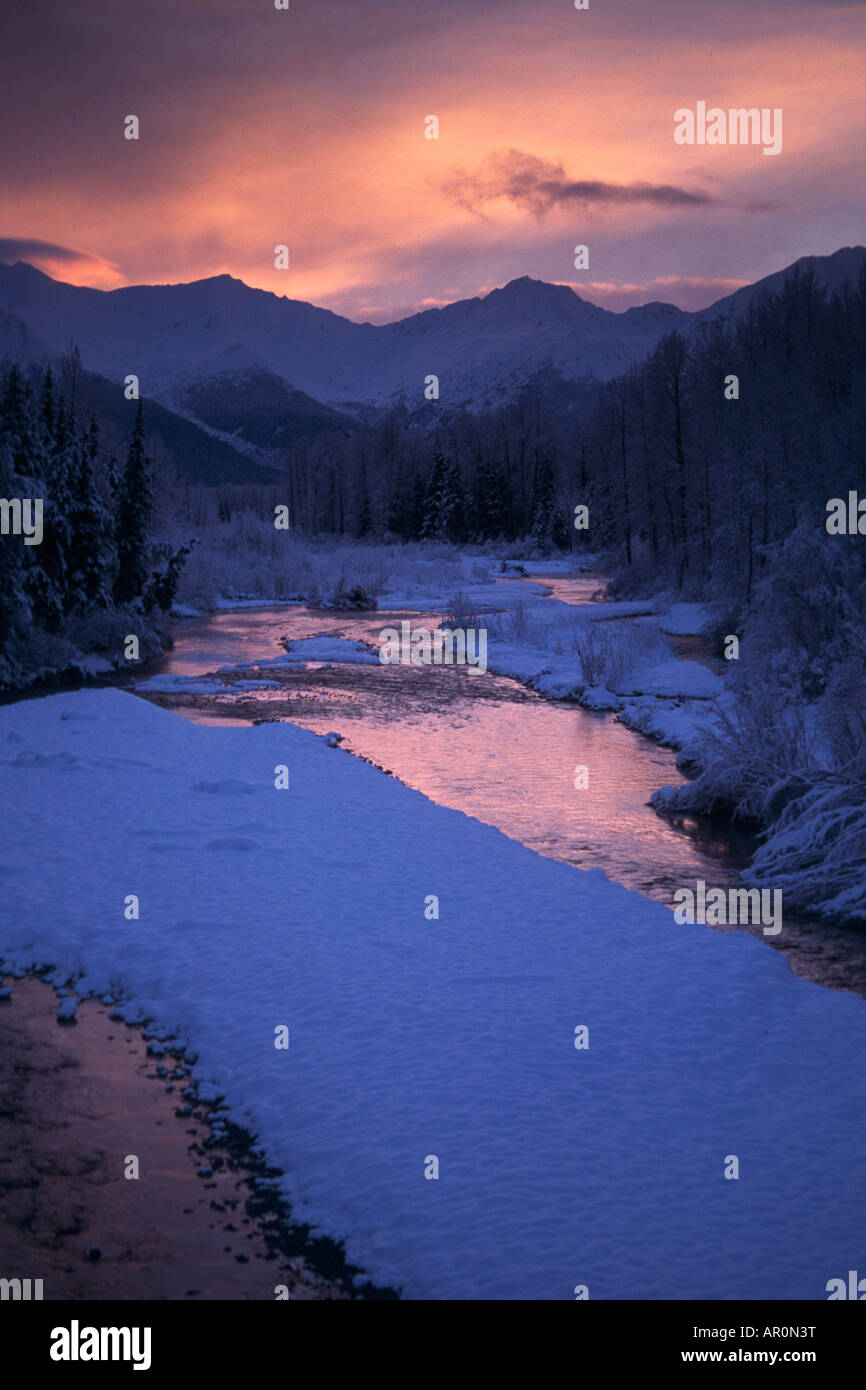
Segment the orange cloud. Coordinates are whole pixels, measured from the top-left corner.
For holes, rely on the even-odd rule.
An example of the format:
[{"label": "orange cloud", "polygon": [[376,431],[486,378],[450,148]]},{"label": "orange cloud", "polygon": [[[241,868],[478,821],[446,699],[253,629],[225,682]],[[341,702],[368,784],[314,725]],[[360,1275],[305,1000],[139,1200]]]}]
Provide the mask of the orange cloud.
[{"label": "orange cloud", "polygon": [[[147,0],[130,9],[83,0],[74,9],[46,0],[37,17],[21,6],[18,37],[0,57],[0,120],[17,135],[4,149],[4,229],[11,236],[24,228],[62,253],[67,239],[88,251],[35,261],[50,273],[104,289],[120,283],[186,280],[227,272],[263,288],[375,321],[469,295],[524,274],[563,283],[573,272],[573,245],[587,242],[598,296],[714,297],[808,252],[829,252],[862,237],[858,175],[866,114],[862,76],[865,42],[856,7],[738,3],[724,12],[680,0],[658,8],[628,0],[582,14],[557,1],[440,0],[436,7],[345,0],[283,12],[213,0],[212,4]],[[721,105],[784,107],[784,153],[771,162],[751,148],[674,146],[673,112],[699,98]],[[132,110],[141,116],[141,141],[124,141],[121,117]],[[274,269],[274,246],[289,245],[290,270]],[[439,116],[439,140],[423,138],[428,114]],[[502,151],[519,151],[518,163],[502,164]]]},{"label": "orange cloud", "polygon": [[91,253],[74,249],[32,238],[0,237],[0,261],[9,264],[19,261],[25,261],[56,279],[63,279],[74,284],[88,285],[95,288],[110,289],[119,287],[125,283],[116,265]]}]

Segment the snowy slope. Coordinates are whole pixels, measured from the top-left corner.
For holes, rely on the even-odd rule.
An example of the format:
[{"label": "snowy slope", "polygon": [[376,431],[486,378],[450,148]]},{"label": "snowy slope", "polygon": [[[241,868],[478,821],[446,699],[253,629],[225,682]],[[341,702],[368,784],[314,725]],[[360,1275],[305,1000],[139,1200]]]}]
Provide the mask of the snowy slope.
[{"label": "snowy slope", "polygon": [[7,312],[0,312],[0,363],[14,362],[22,366],[44,362],[57,353],[57,349],[52,349],[33,333],[22,320]]},{"label": "snowy slope", "polygon": [[[86,366],[118,381],[131,371],[141,377],[142,391],[183,412],[186,401],[214,378],[237,379],[239,397],[250,372],[265,369],[316,401],[332,406],[386,403],[403,396],[409,405],[423,403],[425,378],[431,373],[440,377],[440,399],[451,408],[502,401],[542,369],[552,368],[569,380],[612,377],[651,350],[664,331],[700,322],[745,303],[754,286],[695,316],[658,302],[616,314],[586,302],[570,288],[523,277],[484,296],[423,312],[389,325],[358,324],[312,305],[250,288],[228,274],[182,285],[138,286],[106,292],[63,284],[22,263],[0,267],[0,307],[36,336],[59,349],[74,340],[79,346]],[[855,274],[866,253],[859,248],[810,259],[821,277],[834,285]]]},{"label": "snowy slope", "polygon": [[552,364],[568,378],[590,374],[606,378],[648,352],[664,327],[652,318],[613,314],[585,302],[569,288],[523,278],[485,296],[422,313],[388,326],[357,324],[315,306],[253,289],[227,275],[183,285],[135,287],[107,292],[61,284],[24,264],[0,268],[0,305],[51,343],[78,342],[86,366],[116,379],[135,371],[145,390],[179,409],[192,388],[213,378],[236,375],[240,382],[253,367],[265,368],[316,400],[330,404],[385,402],[403,394],[411,402],[422,402],[426,375],[438,374],[442,396],[452,405],[503,397],[542,367]]},{"label": "snowy slope", "polygon": [[56,282],[23,263],[0,268],[0,304],[49,342],[64,344],[71,340],[79,345],[85,366],[121,381],[128,371],[140,375],[142,392],[165,398],[172,388],[225,372],[244,372],[252,365],[264,365],[320,400],[346,393],[345,365],[372,353],[375,368],[375,329],[341,319],[327,311],[250,288],[227,275],[183,285],[140,286],[105,292]]},{"label": "snowy slope", "polygon": [[846,283],[856,284],[858,275],[866,263],[866,251],[862,246],[841,248],[831,255],[821,257],[815,256],[801,257],[791,265],[751,285],[745,286],[692,316],[695,325],[721,318],[735,317],[747,310],[751,302],[764,290],[777,293],[782,289],[785,279],[798,269],[802,273],[810,268],[814,270],[817,281],[830,292],[841,291]]},{"label": "snowy slope", "polygon": [[[866,1136],[866,1010],[862,1001],[794,978],[783,959],[746,935],[676,924],[666,909],[591,874],[537,856],[498,832],[425,798],[290,724],[224,730],[195,726],[119,691],[67,693],[0,708],[3,916],[0,951],[21,963],[51,961],[100,992],[123,985],[159,1024],[179,1030],[198,1050],[197,1074],[223,1091],[232,1110],[256,1129],[300,1216],[346,1242],[348,1255],[378,1278],[420,1298],[567,1299],[585,1282],[592,1298],[825,1298],[826,1280],[862,1265],[863,1147]],[[141,921],[124,920],[122,902],[129,892],[141,895]],[[740,1156],[740,1180],[724,1181],[723,1164],[730,1153]],[[289,765],[291,789],[274,790],[274,766]],[[424,899],[439,894],[440,920],[424,920]],[[273,1049],[278,1025],[292,1030],[289,1051]],[[590,1049],[575,1050],[574,1029],[589,1026]],[[439,1157],[439,1180],[423,1178],[428,1155]]]}]

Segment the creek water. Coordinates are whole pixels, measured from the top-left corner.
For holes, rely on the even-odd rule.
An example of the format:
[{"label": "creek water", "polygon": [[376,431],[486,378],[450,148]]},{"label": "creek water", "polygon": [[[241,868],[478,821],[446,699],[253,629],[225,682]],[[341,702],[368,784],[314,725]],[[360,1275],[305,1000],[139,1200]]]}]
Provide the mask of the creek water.
[{"label": "creek water", "polygon": [[[450,667],[311,662],[298,667],[220,673],[221,693],[156,692],[147,696],[198,723],[215,724],[285,719],[318,734],[334,731],[342,735],[341,747],[377,765],[430,798],[494,826],[539,853],[584,869],[601,867],[611,879],[672,907],[674,890],[700,880],[723,889],[737,883],[753,847],[749,838],[727,825],[692,816],[660,817],[647,804],[653,790],[684,782],[670,751],[619,724],[609,713],[589,712],[573,702],[552,702],[509,678]],[[284,641],[327,635],[378,645],[380,630],[409,618],[414,626],[437,627],[442,615],[414,611],[338,612],[285,605],[237,609],[178,622],[173,647],[152,670],[155,674],[192,677],[217,673],[220,668],[284,656]],[[771,948],[784,951],[794,972],[822,985],[866,994],[866,933],[791,918],[786,911],[780,938],[763,937],[760,925],[718,929],[750,931]],[[597,575],[539,578],[557,598],[571,604],[590,602],[602,582]],[[589,789],[575,789],[575,767],[589,768]],[[244,689],[249,677],[275,682],[273,688]]]}]

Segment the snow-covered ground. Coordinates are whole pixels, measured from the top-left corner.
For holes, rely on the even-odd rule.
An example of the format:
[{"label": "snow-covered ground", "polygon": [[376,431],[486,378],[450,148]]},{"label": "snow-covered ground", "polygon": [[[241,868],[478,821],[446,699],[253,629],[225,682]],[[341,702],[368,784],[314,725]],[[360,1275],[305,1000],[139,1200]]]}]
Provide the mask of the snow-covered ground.
[{"label": "snow-covered ground", "polygon": [[250,669],[288,669],[313,663],[380,664],[376,653],[369,650],[362,642],[331,636],[321,636],[287,642],[285,654],[277,657],[243,662],[221,667],[220,671],[231,672]]},{"label": "snow-covered ground", "polygon": [[299,534],[278,532],[272,523],[243,512],[229,537],[224,526],[217,523],[200,527],[199,541],[182,570],[174,612],[187,615],[215,610],[302,602],[328,607],[343,601],[357,587],[385,608],[408,607],[424,610],[427,597],[453,594],[468,584],[492,584],[493,575],[501,570],[503,556],[490,552],[465,550],[444,542],[392,544],[312,539]]},{"label": "snow-covered ground", "polygon": [[[708,618],[704,608],[696,604],[659,605],[658,601],[569,603],[550,597],[538,597],[535,585],[499,585],[510,597],[510,612],[492,616],[488,639],[488,667],[496,673],[513,677],[552,699],[572,699],[591,709],[616,711],[619,720],[659,741],[680,749],[692,742],[712,715],[716,703],[726,695],[723,681],[705,665],[676,657],[665,634],[698,634]],[[548,573],[561,575],[565,571],[551,567]],[[533,578],[541,576],[533,566]]]},{"label": "snow-covered ground", "polygon": [[[503,559],[442,547],[446,555],[440,575],[421,547],[406,547],[392,564],[391,575],[381,585],[378,610],[383,628],[390,625],[389,614],[411,612],[448,617],[457,601],[465,611],[463,625],[488,627],[488,669],[517,680],[553,700],[575,700],[588,708],[613,711],[624,724],[678,750],[692,744],[712,718],[717,702],[726,698],[722,680],[702,663],[676,658],[666,635],[699,634],[709,617],[705,605],[652,600],[573,603],[551,597],[544,578],[568,578],[582,572],[575,557]],[[244,669],[277,669],[305,661],[375,663],[377,658],[362,646],[342,639],[321,637],[293,643],[288,655],[222,668],[226,673]],[[611,659],[602,679],[587,669],[585,658],[574,639],[582,630],[603,624]],[[256,607],[255,600],[219,600],[219,607]],[[501,582],[529,574],[524,582]],[[156,690],[164,687],[145,684],[138,688]]]},{"label": "snow-covered ground", "polygon": [[[744,934],[676,924],[668,910],[605,879],[538,856],[491,828],[431,801],[289,723],[236,729],[197,726],[121,691],[92,689],[0,708],[3,914],[0,947],[8,966],[50,962],[84,989],[129,999],[129,1017],[147,1017],[197,1050],[196,1077],[258,1134],[270,1160],[281,1166],[296,1215],[346,1243],[348,1258],[415,1298],[570,1299],[583,1283],[592,1298],[824,1299],[826,1282],[863,1262],[858,1213],[865,1199],[866,1075],[857,1060],[866,1048],[866,1010],[861,1000],[800,981],[781,957]],[[124,900],[140,897],[140,920],[125,920]],[[290,788],[275,789],[275,767],[289,767]],[[722,1176],[730,1154],[739,1157],[739,1180]],[[275,1049],[275,1029],[289,1027],[290,1049]],[[575,1049],[575,1029],[589,1028],[589,1049]],[[438,895],[439,919],[425,917],[425,901]],[[424,1179],[435,1154],[440,1177]]]},{"label": "snow-covered ground", "polygon": [[[278,683],[273,681],[252,679],[233,681],[230,686],[220,681],[197,676],[187,676],[171,673],[166,673],[153,676],[136,682],[135,689],[144,693],[212,694],[216,695],[261,689],[277,688]],[[253,667],[254,663],[244,663],[244,668]],[[276,663],[264,662],[265,667]]]}]

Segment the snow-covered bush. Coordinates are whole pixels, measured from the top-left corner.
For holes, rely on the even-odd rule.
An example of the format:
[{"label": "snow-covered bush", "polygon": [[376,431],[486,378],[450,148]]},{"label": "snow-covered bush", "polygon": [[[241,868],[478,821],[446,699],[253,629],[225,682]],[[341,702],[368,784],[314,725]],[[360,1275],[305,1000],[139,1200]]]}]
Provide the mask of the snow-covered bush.
[{"label": "snow-covered bush", "polygon": [[618,642],[611,632],[601,628],[599,624],[585,623],[575,628],[572,634],[571,649],[579,658],[584,679],[590,687],[611,687],[620,682],[630,673],[632,666],[631,654],[624,642]]},{"label": "snow-covered bush", "polygon": [[448,602],[442,620],[442,628],[457,629],[465,631],[478,630],[486,625],[483,614],[479,613],[472,603],[462,591],[458,591]]},{"label": "snow-covered bush", "polygon": [[653,623],[644,624],[639,621],[618,620],[611,622],[585,621],[571,628],[568,644],[563,646],[578,656],[587,685],[616,691],[632,674],[636,668],[670,655],[669,643]]},{"label": "snow-covered bush", "polygon": [[515,645],[530,644],[537,627],[531,620],[529,606],[521,599],[509,610],[485,616],[485,622],[490,636],[504,642]]},{"label": "snow-covered bush", "polygon": [[[383,606],[389,592],[399,594],[407,590],[453,588],[488,581],[498,562],[498,556],[480,554],[474,557],[443,541],[388,545],[364,543],[330,536],[317,538],[276,530],[272,521],[249,512],[234,511],[230,526],[208,516],[196,524],[194,533],[198,541],[180,577],[177,602],[206,611],[214,608],[219,598],[301,599],[314,605],[327,604],[357,589]],[[169,538],[179,540],[191,535],[189,523],[179,523]]]},{"label": "snow-covered bush", "polygon": [[668,796],[654,795],[652,804],[671,810],[693,810],[704,814],[722,812],[742,821],[764,824],[770,811],[771,799],[781,785],[791,786],[792,779],[799,779],[804,787],[820,769],[813,718],[802,704],[785,704],[779,684],[756,680],[739,688],[736,701],[721,704],[714,722],[691,749],[702,769],[698,777]]},{"label": "snow-covered bush", "polygon": [[375,610],[377,606],[377,596],[361,583],[352,584],[346,581],[345,575],[341,575],[335,586],[323,597],[317,594],[314,606],[339,610]]},{"label": "snow-covered bush", "polygon": [[810,527],[794,530],[769,564],[744,625],[741,661],[731,664],[726,698],[720,703],[715,722],[690,749],[701,771],[693,782],[656,793],[651,801],[659,810],[727,813],[761,828],[763,840],[747,876],[784,890],[790,907],[834,919],[866,920],[866,620],[866,587],[862,557],[856,550]]},{"label": "snow-covered bush", "polygon": [[783,889],[788,905],[797,911],[815,913],[831,920],[836,919],[866,923],[866,797],[863,784],[827,777],[788,804],[770,830],[754,858],[746,877],[767,886]]}]

